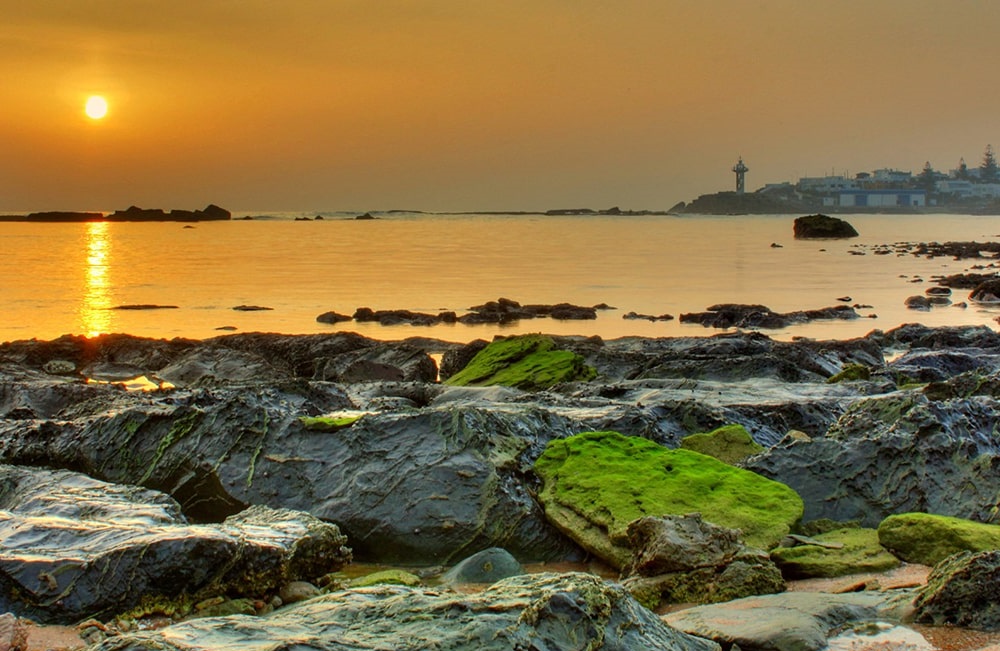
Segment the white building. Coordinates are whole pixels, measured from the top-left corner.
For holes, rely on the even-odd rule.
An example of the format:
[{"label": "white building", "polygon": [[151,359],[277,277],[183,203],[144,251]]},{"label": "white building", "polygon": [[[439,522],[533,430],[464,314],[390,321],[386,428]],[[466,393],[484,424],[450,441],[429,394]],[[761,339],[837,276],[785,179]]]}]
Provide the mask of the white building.
[{"label": "white building", "polygon": [[855,181],[844,176],[826,176],[824,177],[808,177],[800,178],[798,184],[799,190],[803,192],[818,193],[834,193],[848,189],[854,189],[858,187]]},{"label": "white building", "polygon": [[893,208],[904,207],[922,207],[926,205],[926,192],[921,189],[896,189],[862,190],[842,190],[838,196],[838,203],[839,207]]}]

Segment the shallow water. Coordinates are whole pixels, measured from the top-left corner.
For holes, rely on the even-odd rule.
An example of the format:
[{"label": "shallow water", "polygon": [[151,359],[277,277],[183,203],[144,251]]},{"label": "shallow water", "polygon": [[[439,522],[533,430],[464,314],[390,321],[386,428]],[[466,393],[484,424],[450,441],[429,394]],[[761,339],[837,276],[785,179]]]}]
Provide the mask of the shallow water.
[{"label": "shallow water", "polygon": [[[621,319],[629,311],[655,315],[702,311],[714,303],[760,303],[780,312],[833,306],[841,296],[871,306],[858,321],[815,322],[768,333],[778,337],[848,338],[912,321],[933,325],[986,324],[995,327],[1000,308],[942,307],[924,313],[905,309],[904,299],[929,287],[931,276],[967,272],[974,262],[900,255],[874,256],[867,247],[895,242],[997,240],[1000,217],[952,215],[854,215],[847,218],[862,235],[851,240],[799,241],[792,239],[792,216],[592,216],[387,214],[376,220],[356,220],[331,214],[322,221],[293,221],[290,217],[198,223],[99,223],[53,224],[0,223],[5,255],[0,258],[0,340],[121,332],[143,336],[204,338],[228,331],[264,331],[294,334],[348,330],[385,340],[424,335],[457,342],[500,333],[542,332],[606,337],[707,335],[716,333],[698,325]],[[314,317],[329,310],[351,315],[357,307],[459,312],[502,296],[524,303],[609,304],[619,309],[600,313],[596,321],[529,320],[508,327],[454,325],[384,327],[368,323],[319,324]],[[112,310],[128,303],[176,306],[158,310]],[[234,311],[240,304],[267,307],[266,311]],[[964,300],[968,292],[959,291],[954,300]]]}]

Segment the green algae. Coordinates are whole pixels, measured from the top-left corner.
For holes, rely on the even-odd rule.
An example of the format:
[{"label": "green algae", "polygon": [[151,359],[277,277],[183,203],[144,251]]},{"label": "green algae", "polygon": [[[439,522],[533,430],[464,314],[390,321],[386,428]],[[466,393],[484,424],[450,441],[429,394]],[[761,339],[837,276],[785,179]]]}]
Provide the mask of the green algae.
[{"label": "green algae", "polygon": [[349,581],[348,587],[353,588],[387,584],[390,585],[401,585],[415,587],[422,584],[421,579],[416,575],[401,569],[386,569],[355,578]]},{"label": "green algae", "polygon": [[950,555],[964,551],[977,552],[1000,549],[1000,526],[982,523],[961,518],[922,513],[906,513],[889,516],[881,522],[878,528],[879,539],[882,545],[904,561],[933,566]]},{"label": "green algae", "polygon": [[755,454],[762,452],[765,448],[756,442],[742,425],[735,424],[723,426],[707,433],[693,434],[683,438],[680,443],[680,447],[707,455],[729,464],[734,465]]},{"label": "green algae", "polygon": [[202,417],[202,412],[196,411],[192,411],[187,414],[176,419],[167,434],[161,439],[153,458],[150,462],[144,474],[139,481],[140,484],[146,482],[150,477],[168,449],[173,445],[181,440],[196,428]]},{"label": "green algae", "polygon": [[540,335],[525,335],[495,340],[477,354],[464,368],[447,379],[444,383],[453,386],[479,386],[502,385],[528,390],[543,389],[562,382],[577,381],[586,381],[596,378],[596,370],[586,364],[584,358],[571,351],[557,350],[551,337]]},{"label": "green algae", "polygon": [[619,568],[629,561],[631,554],[626,541],[626,529],[629,522],[640,517],[700,512],[705,520],[725,527],[741,529],[748,545],[763,549],[774,548],[803,514],[803,502],[796,492],[787,486],[697,452],[682,449],[672,450],[640,437],[628,437],[615,432],[591,432],[549,442],[533,468],[544,484],[539,496],[550,521],[587,549]]},{"label": "green algae", "polygon": [[848,381],[870,380],[871,375],[871,370],[868,366],[861,364],[847,364],[841,371],[827,379],[827,383],[832,384]]},{"label": "green algae", "polygon": [[771,551],[771,559],[779,566],[785,579],[827,578],[867,572],[882,572],[898,567],[901,561],[880,544],[877,530],[869,528],[845,527],[814,536],[815,541],[843,546],[839,549],[833,549],[818,545],[807,544],[790,547],[780,547]]},{"label": "green algae", "polygon": [[352,425],[362,417],[360,415],[342,416],[321,416],[313,417],[303,416],[298,418],[305,429],[313,431],[324,431],[328,432],[335,431],[348,427]]}]

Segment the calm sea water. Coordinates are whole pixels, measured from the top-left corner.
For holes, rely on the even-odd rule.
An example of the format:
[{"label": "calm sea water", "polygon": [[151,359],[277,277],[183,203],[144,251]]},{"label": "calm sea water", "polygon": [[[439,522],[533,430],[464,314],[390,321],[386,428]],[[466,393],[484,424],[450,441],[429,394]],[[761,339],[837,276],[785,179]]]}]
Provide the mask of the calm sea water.
[{"label": "calm sea water", "polygon": [[[219,328],[286,333],[310,333],[348,330],[385,340],[421,335],[456,341],[524,332],[605,336],[706,336],[719,331],[688,324],[624,320],[623,313],[672,314],[700,311],[715,303],[761,303],[778,312],[826,307],[845,296],[874,308],[860,311],[878,318],[814,323],[766,333],[776,337],[848,338],[914,321],[932,325],[985,324],[995,327],[999,309],[942,307],[924,313],[903,306],[906,296],[923,293],[934,275],[967,272],[974,262],[902,256],[851,255],[866,245],[924,241],[986,241],[1000,239],[1000,217],[948,215],[854,215],[847,218],[862,234],[853,240],[797,241],[792,238],[793,216],[592,216],[387,214],[376,220],[357,220],[331,213],[322,221],[296,221],[288,213],[261,220],[195,223],[100,223],[56,224],[0,223],[0,341],[117,332],[146,336],[203,338],[221,334]],[[501,296],[527,303],[609,304],[619,309],[600,313],[596,321],[529,320],[511,327],[453,325],[388,327],[350,322],[336,326],[317,323],[315,317],[328,309],[351,315],[357,307],[458,312]],[[176,309],[125,311],[109,309],[122,304],[175,305]],[[242,312],[231,309],[242,304],[269,307],[270,311]],[[954,301],[965,300],[967,291],[957,291]]]}]

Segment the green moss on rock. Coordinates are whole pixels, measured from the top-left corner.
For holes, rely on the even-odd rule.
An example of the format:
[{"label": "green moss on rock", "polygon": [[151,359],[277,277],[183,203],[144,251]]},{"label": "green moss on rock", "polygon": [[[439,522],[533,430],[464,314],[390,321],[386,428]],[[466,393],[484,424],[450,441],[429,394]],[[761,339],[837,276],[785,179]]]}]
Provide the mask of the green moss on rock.
[{"label": "green moss on rock", "polygon": [[871,376],[871,368],[862,364],[848,364],[838,373],[828,378],[827,383],[831,384],[849,381],[869,380]]},{"label": "green moss on rock", "polygon": [[464,368],[447,379],[444,383],[455,386],[478,386],[501,385],[529,390],[546,388],[561,382],[590,380],[596,377],[596,370],[586,364],[584,358],[570,351],[556,350],[554,341],[549,337],[541,335],[526,335],[495,340],[477,354]]},{"label": "green moss on rock", "polygon": [[922,513],[906,513],[887,517],[878,527],[879,540],[883,546],[905,561],[933,566],[948,556],[963,551],[977,552],[1000,549],[1000,526],[981,523],[960,518]]},{"label": "green moss on rock", "polygon": [[620,569],[632,558],[626,536],[627,523],[640,517],[700,512],[705,520],[723,526],[742,530],[747,544],[762,549],[773,548],[803,514],[803,501],[790,487],[696,452],[682,449],[672,450],[642,438],[624,436],[616,432],[590,432],[550,442],[533,468],[544,483],[539,496],[549,520],[585,548]]},{"label": "green moss on rock", "polygon": [[360,419],[362,415],[352,415],[348,416],[324,416],[310,417],[304,416],[299,418],[300,421],[307,430],[320,431],[336,431],[350,426]]},{"label": "green moss on rock", "polygon": [[816,545],[801,545],[777,548],[771,551],[771,559],[779,566],[785,579],[826,578],[868,572],[883,572],[897,567],[900,563],[899,559],[890,553],[880,544],[877,529],[850,527],[835,530],[815,536],[815,541],[844,546],[838,550]]},{"label": "green moss on rock", "polygon": [[389,584],[394,585],[401,585],[413,587],[421,585],[422,581],[418,576],[404,570],[396,569],[388,569],[379,571],[352,579],[349,583],[349,588],[365,587],[375,585]]},{"label": "green moss on rock", "polygon": [[729,464],[735,464],[766,449],[756,442],[742,425],[734,424],[721,427],[710,432],[689,435],[681,440],[680,447],[707,455]]}]

